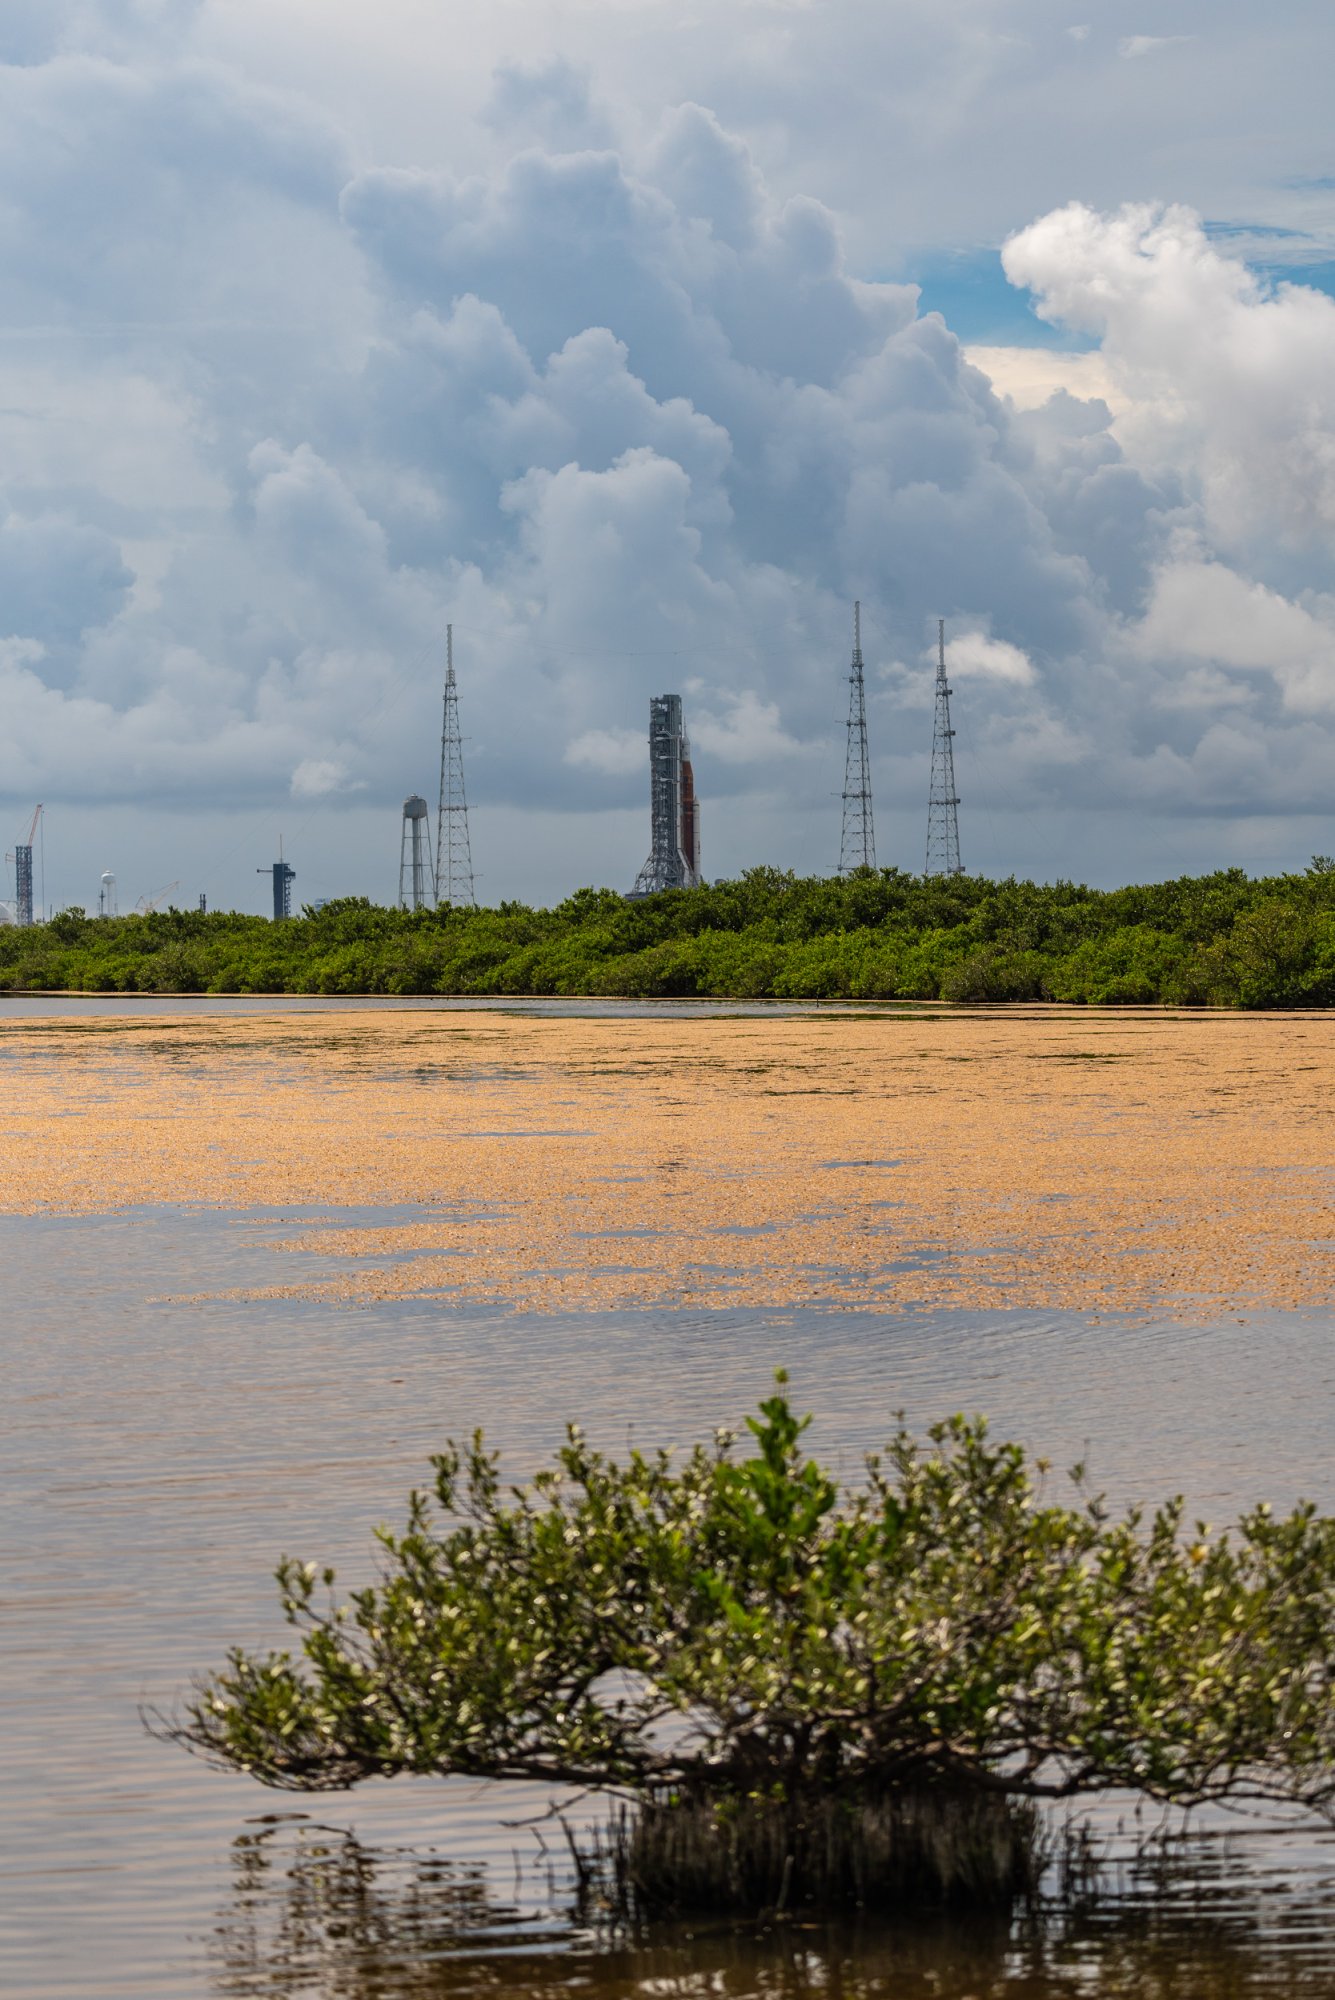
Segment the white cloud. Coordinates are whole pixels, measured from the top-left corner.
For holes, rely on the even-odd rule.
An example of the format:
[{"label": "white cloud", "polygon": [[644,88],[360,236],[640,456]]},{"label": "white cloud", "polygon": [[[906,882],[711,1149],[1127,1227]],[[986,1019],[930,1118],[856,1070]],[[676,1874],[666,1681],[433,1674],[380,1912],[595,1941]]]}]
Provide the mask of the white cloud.
[{"label": "white cloud", "polygon": [[783,729],[777,702],[764,700],[755,690],[747,689],[723,697],[722,712],[703,705],[694,709],[688,720],[693,743],[702,752],[727,764],[772,766],[776,760],[802,752],[803,745]]},{"label": "white cloud", "polygon": [[[1304,771],[1335,751],[1330,709],[1335,306],[1300,286],[1269,288],[1185,209],[1054,207],[1070,187],[1108,184],[1076,128],[1126,106],[1151,102],[1161,64],[1130,69],[1081,47],[1037,4],[852,6],[823,9],[786,9],[743,86],[674,68],[703,31],[654,0],[633,11],[644,46],[602,9],[600,46],[551,47],[541,26],[496,51],[493,11],[462,10],[481,39],[462,56],[428,0],[386,0],[375,38],[343,0],[278,8],[51,3],[0,26],[0,159],[12,196],[0,223],[8,286],[0,340],[0,633],[0,787],[67,813],[270,814],[276,836],[296,800],[355,887],[372,809],[393,852],[401,797],[434,788],[444,625],[453,622],[471,795],[481,825],[542,824],[541,850],[496,832],[514,877],[491,874],[485,893],[555,893],[606,844],[595,828],[642,824],[647,697],[683,688],[709,830],[708,873],[760,858],[758,827],[798,866],[823,863],[840,776],[851,599],[863,599],[880,803],[922,793],[931,673],[898,670],[947,617],[962,755],[975,745],[995,775],[995,806],[1084,814],[1089,801],[1160,800],[1183,814],[1217,808],[1235,772],[1240,811],[1285,814],[1319,792],[1287,785],[1282,750],[1300,716],[1312,733]],[[1039,213],[1006,247],[1007,271],[1085,352],[964,346],[893,274],[944,159],[969,159],[929,227],[972,187],[968,240]],[[1036,172],[1029,101],[1054,105],[1048,168]],[[726,43],[739,18],[724,0],[708,27]],[[631,878],[640,853],[607,859],[609,879]],[[917,175],[877,178],[898,147]],[[1014,149],[990,144],[1003,109]],[[922,78],[948,84],[923,113]]]},{"label": "white cloud", "polygon": [[1335,522],[1335,299],[1291,282],[1269,289],[1240,260],[1213,246],[1197,215],[1182,206],[1129,205],[1105,216],[1075,202],[1039,220],[1007,241],[1002,260],[1012,282],[1032,290],[1041,317],[1099,339],[1101,358],[1124,405],[1115,430],[1132,460],[1150,467],[1171,466],[1194,477],[1214,536],[1240,552],[1257,537],[1282,536],[1324,559]]},{"label": "white cloud", "polygon": [[1335,625],[1258,583],[1244,579],[1219,562],[1183,560],[1167,566],[1159,575],[1145,616],[1136,629],[1136,643],[1143,653],[1165,660],[1206,661],[1220,668],[1271,675],[1287,708],[1310,714],[1335,714]]},{"label": "white cloud", "polygon": [[984,631],[971,631],[954,636],[945,646],[948,671],[952,677],[966,678],[979,677],[1020,687],[1032,686],[1037,678],[1034,666],[1023,650],[1008,642],[991,638]]},{"label": "white cloud", "polygon": [[347,788],[348,774],[346,766],[340,761],[329,759],[307,759],[298,764],[291,776],[290,785],[291,796],[299,801],[323,798]]}]

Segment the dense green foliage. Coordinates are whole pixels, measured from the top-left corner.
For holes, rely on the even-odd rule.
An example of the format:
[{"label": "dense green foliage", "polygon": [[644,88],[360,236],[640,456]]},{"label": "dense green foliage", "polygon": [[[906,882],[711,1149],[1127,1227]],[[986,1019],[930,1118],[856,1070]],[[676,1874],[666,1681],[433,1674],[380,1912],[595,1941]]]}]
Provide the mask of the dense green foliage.
[{"label": "dense green foliage", "polygon": [[1325,1006],[1335,1002],[1335,866],[1320,856],[1304,874],[1252,880],[1240,870],[1103,892],[1072,884],[909,876],[892,869],[841,879],[800,878],[762,867],[731,881],[629,901],[611,890],[582,889],[550,911],[507,902],[496,908],[403,912],[348,898],[284,924],[231,913],[166,912],[99,921],[70,910],[31,930],[0,929],[0,989],[248,993],[416,993],[805,998],[1212,1004],[1247,1007]]},{"label": "dense green foliage", "polygon": [[1330,1666],[1335,1590],[1335,1523],[1305,1506],[1283,1519],[1260,1506],[1227,1535],[1185,1529],[1181,1503],[1116,1518],[1077,1481],[1070,1505],[1047,1495],[1045,1466],[958,1416],[917,1440],[901,1427],[858,1487],[844,1493],[803,1447],[803,1430],[780,1387],[749,1423],[755,1450],[741,1456],[726,1432],[686,1455],[632,1453],[623,1465],[590,1448],[578,1430],[529,1487],[506,1488],[480,1437],[435,1459],[435,1503],[415,1493],[403,1534],[382,1530],[381,1580],[340,1602],[333,1572],[286,1559],[278,1572],[286,1615],[300,1634],[300,1654],[232,1655],[173,1732],[210,1757],[280,1788],[319,1791],[404,1772],[550,1781],[661,1802],[666,1791],[716,1815],[720,1802],[852,1799],[871,1810],[889,1799],[1062,1799],[1114,1784],[1181,1805],[1241,1796],[1280,1799],[1335,1813],[1335,1703]]}]

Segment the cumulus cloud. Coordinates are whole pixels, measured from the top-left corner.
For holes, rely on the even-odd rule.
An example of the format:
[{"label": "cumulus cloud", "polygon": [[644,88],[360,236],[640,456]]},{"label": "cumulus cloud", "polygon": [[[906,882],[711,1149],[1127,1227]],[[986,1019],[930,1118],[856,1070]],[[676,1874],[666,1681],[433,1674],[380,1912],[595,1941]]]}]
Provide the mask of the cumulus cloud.
[{"label": "cumulus cloud", "polygon": [[1335,299],[1297,283],[1265,284],[1237,257],[1215,247],[1196,214],[1185,207],[1132,204],[1106,215],[1074,202],[1011,237],[1002,252],[1008,278],[1032,292],[1041,317],[1099,340],[1102,362],[1125,402],[1115,430],[1128,455],[1143,466],[1168,466],[1194,475],[1212,536],[1240,553],[1259,537],[1282,536],[1328,568],[1329,536],[1335,521]]},{"label": "cumulus cloud", "polygon": [[[773,765],[776,760],[802,752],[803,745],[783,729],[777,702],[764,700],[755,690],[747,689],[724,696],[722,713],[704,704],[694,709],[692,723],[693,741],[703,752],[728,764]],[[690,687],[693,694],[704,694],[697,682]]]},{"label": "cumulus cloud", "polygon": [[952,676],[961,678],[980,677],[1021,687],[1032,686],[1037,677],[1034,665],[1022,649],[1006,641],[993,639],[981,630],[961,634],[951,640],[946,648],[947,669]]},{"label": "cumulus cloud", "polygon": [[301,762],[292,773],[290,789],[293,798],[299,800],[321,799],[347,788],[348,774],[346,766],[341,761],[330,759],[306,759]]},{"label": "cumulus cloud", "polygon": [[[1290,810],[1281,749],[1300,716],[1320,733],[1332,708],[1335,305],[1298,285],[1267,287],[1185,208],[1055,209],[1009,240],[1005,268],[1046,319],[1094,346],[1044,379],[990,350],[968,350],[908,284],[873,277],[849,255],[846,220],[799,186],[769,182],[763,137],[693,100],[634,119],[577,63],[540,58],[495,77],[485,113],[493,154],[464,171],[355,157],[336,119],[298,93],[205,58],[190,10],[125,3],[43,35],[34,13],[0,65],[0,151],[15,195],[0,227],[14,275],[7,310],[32,336],[0,343],[0,784],[7,793],[172,811],[304,808],[332,843],[353,797],[384,810],[388,858],[403,793],[434,785],[444,625],[453,623],[471,796],[478,812],[566,820],[643,811],[647,701],[681,687],[718,870],[757,858],[749,831],[782,781],[787,862],[820,866],[841,773],[850,600],[863,600],[880,786],[913,794],[928,750],[931,670],[923,641],[946,616],[961,740],[988,763],[997,807],[1136,799],[1214,811],[1234,774],[1241,811]],[[488,894],[560,889],[559,844],[547,834],[527,876],[490,882]],[[584,823],[570,852],[597,849]]]},{"label": "cumulus cloud", "polygon": [[1135,631],[1136,644],[1149,656],[1169,661],[1208,661],[1216,668],[1269,675],[1279,689],[1284,707],[1308,714],[1335,713],[1335,623],[1314,613],[1217,562],[1185,560],[1166,566],[1159,574],[1147,611]]}]

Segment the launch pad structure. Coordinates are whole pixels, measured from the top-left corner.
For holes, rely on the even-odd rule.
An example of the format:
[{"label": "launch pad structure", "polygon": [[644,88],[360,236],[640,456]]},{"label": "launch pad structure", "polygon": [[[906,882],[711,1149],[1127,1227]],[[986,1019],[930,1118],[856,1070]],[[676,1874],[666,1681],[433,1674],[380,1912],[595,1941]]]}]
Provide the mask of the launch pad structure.
[{"label": "launch pad structure", "polygon": [[700,805],[695,793],[689,740],[683,726],[681,697],[675,693],[650,698],[650,763],[651,849],[630,894],[637,897],[668,890],[699,886],[700,877]]},{"label": "launch pad structure", "polygon": [[291,884],[295,877],[295,871],[280,855],[280,859],[267,866],[257,868],[256,873],[270,875],[272,879],[273,922],[287,921],[291,916]]},{"label": "launch pad structure", "polygon": [[12,854],[5,854],[6,861],[13,861],[15,873],[15,889],[14,922],[21,927],[30,927],[35,919],[34,884],[34,844],[39,826],[43,821],[44,806],[39,803],[36,807],[24,839],[16,841]]}]

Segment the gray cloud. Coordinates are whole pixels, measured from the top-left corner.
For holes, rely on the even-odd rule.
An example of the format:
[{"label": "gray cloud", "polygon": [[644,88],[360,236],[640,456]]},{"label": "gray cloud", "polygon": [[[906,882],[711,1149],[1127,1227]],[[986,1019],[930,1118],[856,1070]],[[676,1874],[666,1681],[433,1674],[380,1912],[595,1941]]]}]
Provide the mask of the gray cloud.
[{"label": "gray cloud", "polygon": [[605,110],[596,102],[590,70],[577,68],[562,57],[558,56],[532,66],[504,62],[496,67],[489,99],[482,114],[484,123],[511,145],[536,144],[550,150],[563,152],[606,147],[615,143],[614,125]]},{"label": "gray cloud", "polygon": [[[1184,210],[1056,208],[1012,238],[1006,265],[1052,322],[1098,342],[1117,406],[1060,392],[1033,409],[998,394],[939,315],[919,315],[913,287],[869,280],[852,266],[843,219],[802,191],[771,186],[757,144],[694,101],[637,122],[569,62],[503,71],[485,113],[503,157],[474,171],[366,164],[326,110],[204,58],[190,10],[102,9],[78,47],[77,17],[0,69],[0,152],[16,195],[0,229],[8,318],[0,330],[0,681],[7,722],[0,763],[2,792],[176,816],[245,809],[317,830],[349,887],[384,890],[390,868],[366,861],[365,813],[381,810],[388,858],[403,792],[432,787],[443,626],[455,623],[473,799],[506,860],[489,893],[556,893],[607,839],[605,879],[629,881],[645,775],[633,753],[650,692],[686,689],[716,871],[763,858],[828,866],[852,596],[863,599],[877,781],[887,820],[924,789],[935,617],[949,617],[962,749],[980,760],[972,790],[1001,817],[1099,808],[1172,816],[1307,814],[1321,801],[1335,725],[1335,582],[1327,568],[1335,409],[1330,302],[1298,286],[1267,291]],[[504,816],[544,825],[542,854],[523,862]],[[1011,837],[973,865],[1024,865]],[[1064,840],[1061,867],[1095,867],[1098,854]],[[926,52],[946,30],[910,8]]]}]

